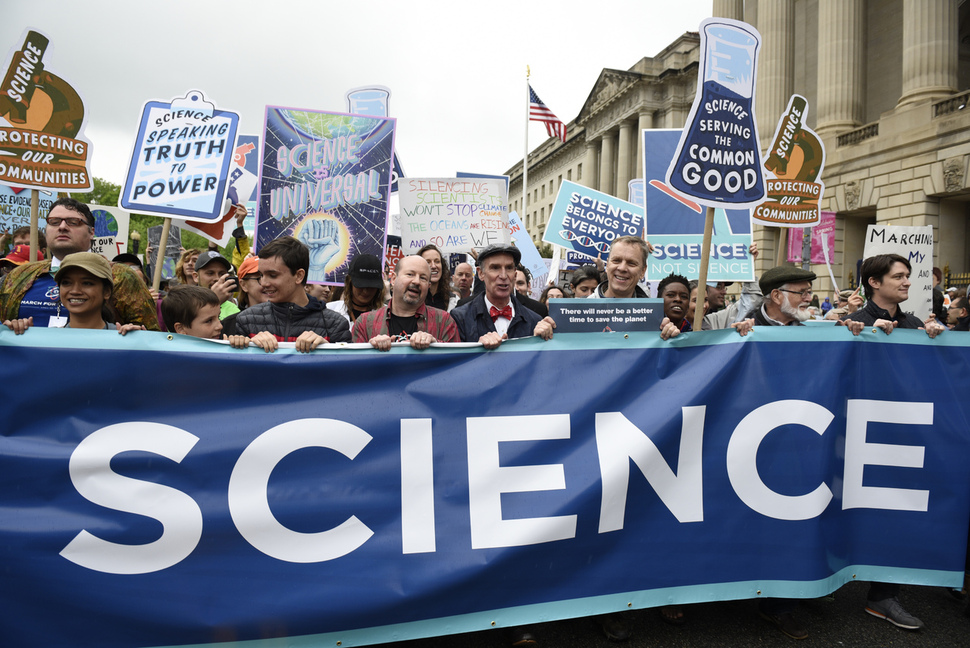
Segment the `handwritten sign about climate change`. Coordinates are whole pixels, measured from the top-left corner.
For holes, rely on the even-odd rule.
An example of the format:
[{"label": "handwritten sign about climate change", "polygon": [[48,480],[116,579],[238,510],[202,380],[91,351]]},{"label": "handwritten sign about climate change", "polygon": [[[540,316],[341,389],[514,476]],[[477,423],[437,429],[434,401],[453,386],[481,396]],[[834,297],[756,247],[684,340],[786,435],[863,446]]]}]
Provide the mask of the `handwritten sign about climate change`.
[{"label": "handwritten sign about climate change", "polygon": [[556,333],[567,333],[615,331],[621,332],[638,331],[659,331],[663,316],[663,299],[605,299],[553,299],[548,302],[549,315],[556,323]]},{"label": "handwritten sign about climate change", "polygon": [[622,236],[642,236],[644,231],[643,207],[569,181],[564,181],[560,186],[543,238],[544,242],[587,255],[592,258],[600,257],[607,259],[612,241]]},{"label": "handwritten sign about climate change", "polygon": [[396,120],[389,118],[266,106],[256,233],[256,250],[280,236],[293,236],[310,248],[309,282],[342,285],[352,257],[365,253],[384,258],[385,233]]},{"label": "handwritten sign about climate change", "polygon": [[700,49],[702,57],[695,98],[681,139],[666,175],[666,184],[681,194],[709,207],[731,204],[737,207],[753,207],[764,198],[764,181],[761,166],[760,148],[754,113],[754,96],[758,53],[761,43],[760,33],[748,24],[723,18],[711,18],[700,24]]},{"label": "handwritten sign about climate change", "polygon": [[11,50],[6,59],[6,71],[0,90],[0,182],[23,188],[44,188],[88,192],[93,186],[87,166],[92,146],[82,135],[84,108],[80,94],[63,79],[51,72],[49,63],[44,60],[50,49],[50,39],[39,31],[28,29],[24,33],[21,46]]},{"label": "handwritten sign about climate change", "polygon": [[[672,273],[695,279],[699,278],[705,222],[705,215],[700,204],[684,197],[669,188],[664,179],[668,161],[674,153],[681,131],[677,129],[651,129],[642,131],[644,152],[644,177],[646,181],[647,233],[654,250],[648,258],[647,279],[655,282]],[[750,214],[747,209],[730,209],[716,208],[712,238],[708,274],[708,281],[754,281],[754,262],[749,252],[752,239]]]},{"label": "handwritten sign about climate change", "polygon": [[470,249],[509,243],[508,206],[507,191],[504,180],[492,178],[405,178],[399,184],[402,237],[407,254],[413,254],[426,244],[434,244],[445,253],[467,253]]},{"label": "handwritten sign about climate change", "polygon": [[216,109],[215,105],[207,101],[201,91],[194,90],[169,102],[149,101],[144,105],[124,187],[118,202],[123,209],[179,219],[196,219],[206,221],[217,221],[223,216],[229,166],[232,159],[239,117],[236,113]]},{"label": "handwritten sign about climate change", "polygon": [[[11,232],[18,228],[30,225],[31,193],[21,188],[15,188],[5,185],[0,185],[0,231],[5,230]],[[55,199],[47,192],[40,192],[39,212],[42,226],[46,215]]]},{"label": "handwritten sign about climate change", "polygon": [[100,254],[109,260],[122,253],[127,251],[130,215],[116,207],[109,207],[97,205],[89,206],[95,219],[95,237],[90,251]]},{"label": "handwritten sign about climate change", "polygon": [[869,225],[867,229],[864,251],[865,258],[880,254],[897,254],[907,259],[912,267],[910,279],[912,283],[909,289],[909,298],[898,306],[902,311],[912,313],[922,320],[932,313],[932,288],[933,230],[932,226],[899,226]]},{"label": "handwritten sign about climate change", "polygon": [[784,114],[779,122],[764,166],[768,173],[767,188],[767,199],[751,211],[752,219],[760,223],[783,227],[797,227],[817,225],[821,218],[820,205],[825,185],[819,181],[825,162],[825,152],[822,142],[815,132],[805,126],[808,110],[808,102],[803,96],[793,95]]}]

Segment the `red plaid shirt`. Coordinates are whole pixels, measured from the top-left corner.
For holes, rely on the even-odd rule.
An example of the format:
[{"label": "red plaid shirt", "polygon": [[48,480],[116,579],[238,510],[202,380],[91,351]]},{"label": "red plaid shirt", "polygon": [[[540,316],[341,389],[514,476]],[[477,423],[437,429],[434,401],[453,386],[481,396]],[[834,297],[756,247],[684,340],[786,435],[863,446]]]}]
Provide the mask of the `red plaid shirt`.
[{"label": "red plaid shirt", "polygon": [[[415,314],[417,321],[417,330],[430,333],[439,342],[461,342],[458,330],[450,315],[445,311],[421,304]],[[388,335],[390,318],[391,314],[389,304],[383,307],[366,313],[358,317],[354,323],[352,333],[354,343],[365,343],[379,335]]]}]

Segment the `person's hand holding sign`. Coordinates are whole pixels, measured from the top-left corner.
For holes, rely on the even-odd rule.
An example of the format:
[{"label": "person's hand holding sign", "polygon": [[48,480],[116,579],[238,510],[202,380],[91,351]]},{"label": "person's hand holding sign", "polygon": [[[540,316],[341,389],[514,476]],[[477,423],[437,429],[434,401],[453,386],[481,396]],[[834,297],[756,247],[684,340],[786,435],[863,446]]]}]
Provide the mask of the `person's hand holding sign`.
[{"label": "person's hand holding sign", "polygon": [[323,281],[325,277],[325,269],[327,264],[340,250],[338,223],[330,219],[312,219],[301,229],[299,239],[310,249],[310,262],[308,280],[313,281]]}]

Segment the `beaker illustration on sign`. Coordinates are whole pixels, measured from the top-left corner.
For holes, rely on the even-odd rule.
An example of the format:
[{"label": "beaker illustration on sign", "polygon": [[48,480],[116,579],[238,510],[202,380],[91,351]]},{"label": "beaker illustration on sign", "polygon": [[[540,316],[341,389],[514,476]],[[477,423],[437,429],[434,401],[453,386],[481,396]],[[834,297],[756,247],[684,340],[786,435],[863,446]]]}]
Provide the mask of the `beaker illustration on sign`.
[{"label": "beaker illustration on sign", "polygon": [[735,205],[739,207],[750,206],[762,199],[765,191],[756,123],[753,113],[757,55],[760,47],[760,36],[754,28],[744,23],[722,19],[710,19],[701,24],[703,58],[699,75],[697,94],[677,152],[668,171],[667,184],[681,193],[709,206]]}]

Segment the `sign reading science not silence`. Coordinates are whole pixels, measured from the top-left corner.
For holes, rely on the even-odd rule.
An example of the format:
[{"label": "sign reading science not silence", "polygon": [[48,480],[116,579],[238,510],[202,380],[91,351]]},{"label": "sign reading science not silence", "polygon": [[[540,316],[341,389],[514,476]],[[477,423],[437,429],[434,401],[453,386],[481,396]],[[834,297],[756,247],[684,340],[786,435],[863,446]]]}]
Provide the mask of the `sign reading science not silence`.
[{"label": "sign reading science not silence", "polygon": [[84,114],[83,101],[78,93],[65,81],[48,70],[44,60],[49,50],[49,39],[39,31],[26,30],[20,48],[12,50],[7,59],[6,71],[0,90],[0,182],[22,188],[44,188],[84,192],[92,189],[92,181],[87,166],[91,148],[89,142],[81,136]]}]

